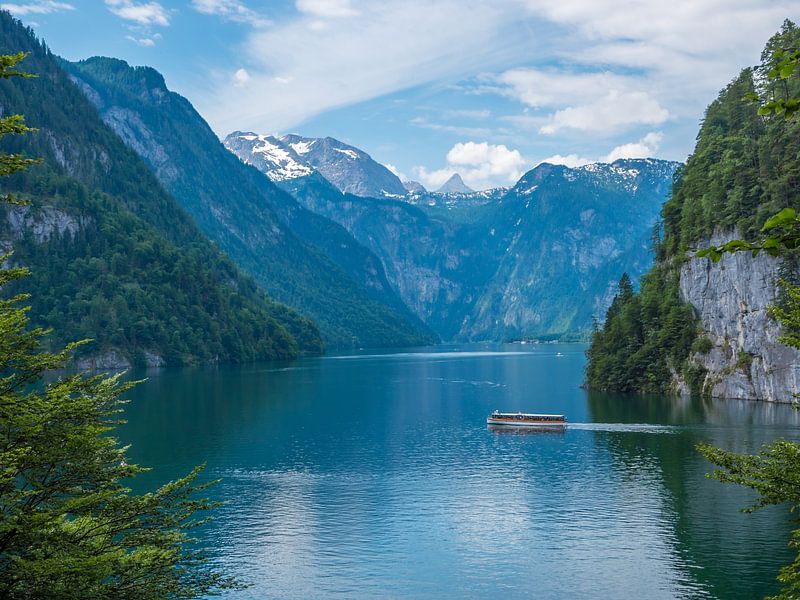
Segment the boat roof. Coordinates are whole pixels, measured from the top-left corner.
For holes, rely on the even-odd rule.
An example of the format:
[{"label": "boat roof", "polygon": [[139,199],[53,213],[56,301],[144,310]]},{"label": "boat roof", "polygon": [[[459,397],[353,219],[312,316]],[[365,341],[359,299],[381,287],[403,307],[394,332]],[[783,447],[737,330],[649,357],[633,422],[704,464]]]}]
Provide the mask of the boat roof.
[{"label": "boat roof", "polygon": [[521,415],[523,416],[546,417],[558,417],[562,418],[565,416],[562,414],[557,414],[535,413],[509,412],[495,411],[491,414],[501,416],[517,416]]}]

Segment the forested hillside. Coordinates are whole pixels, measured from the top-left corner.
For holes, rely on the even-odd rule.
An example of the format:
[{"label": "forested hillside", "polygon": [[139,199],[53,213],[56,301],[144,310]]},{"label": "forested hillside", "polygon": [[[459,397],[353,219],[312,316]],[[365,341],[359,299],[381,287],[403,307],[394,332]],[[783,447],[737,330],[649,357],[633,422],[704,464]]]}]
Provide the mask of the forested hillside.
[{"label": "forested hillside", "polygon": [[97,57],[76,63],[62,62],[106,123],[120,135],[124,142],[144,159],[158,179],[195,220],[203,231],[275,298],[309,315],[318,325],[328,347],[391,346],[417,345],[436,341],[436,336],[403,304],[387,280],[379,259],[351,236],[342,226],[309,211],[253,168],[244,164],[224,148],[214,133],[186,99],[168,89],[161,75],[147,67],[131,67],[121,60]]},{"label": "forested hillside", "polygon": [[[623,284],[602,329],[596,332],[589,352],[588,385],[597,389],[632,391],[663,391],[679,385],[708,393],[725,378],[740,377],[744,387],[788,365],[768,365],[775,336],[760,324],[748,341],[748,330],[754,328],[755,315],[771,302],[777,278],[796,279],[797,271],[791,260],[779,263],[768,257],[753,258],[746,254],[713,266],[708,259],[691,258],[692,250],[735,237],[754,238],[767,218],[785,207],[800,208],[800,121],[768,118],[758,114],[758,105],[743,99],[751,92],[768,93],[765,73],[747,68],[726,87],[706,111],[694,151],[676,180],[672,195],[662,210],[663,234],[657,250],[657,263],[643,279],[638,295]],[[800,37],[799,29],[789,21],[768,43],[761,58],[766,62],[777,48],[798,48]],[[796,82],[786,81],[780,85],[797,86]],[[707,368],[719,369],[711,377]],[[704,358],[714,352],[713,361]]]},{"label": "forested hillside", "polygon": [[4,12],[0,12],[0,53],[30,52],[21,66],[38,77],[0,82],[0,103],[4,114],[22,113],[37,132],[4,140],[3,150],[43,158],[43,163],[4,182],[4,188],[31,202],[31,206],[7,208],[0,223],[4,246],[15,250],[14,262],[30,267],[33,275],[18,284],[15,291],[34,291],[31,318],[35,324],[56,329],[52,340],[57,346],[74,339],[91,338],[95,341],[81,351],[92,356],[113,355],[119,364],[181,364],[199,361],[238,361],[295,356],[299,351],[318,352],[323,349],[317,328],[302,315],[269,299],[204,237],[181,207],[166,193],[142,161],[98,117],[95,110],[60,67],[55,56],[26,28]]}]

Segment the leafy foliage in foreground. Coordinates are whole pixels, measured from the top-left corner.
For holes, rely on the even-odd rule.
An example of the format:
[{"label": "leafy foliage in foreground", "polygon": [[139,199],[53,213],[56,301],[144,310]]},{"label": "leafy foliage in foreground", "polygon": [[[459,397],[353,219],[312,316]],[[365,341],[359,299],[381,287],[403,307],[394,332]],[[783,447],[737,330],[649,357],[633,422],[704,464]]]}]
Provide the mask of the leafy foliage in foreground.
[{"label": "leafy foliage in foreground", "polygon": [[[0,597],[12,600],[51,599],[132,599],[192,598],[238,585],[233,579],[205,566],[205,552],[190,548],[188,531],[203,522],[194,515],[215,505],[192,496],[209,484],[195,485],[200,469],[147,495],[132,495],[121,481],[145,470],[124,460],[126,449],[110,436],[122,403],[120,395],[134,384],[120,382],[118,377],[70,375],[46,384],[43,380],[45,372],[63,368],[73,350],[82,344],[72,344],[57,354],[40,351],[43,329],[28,330],[27,310],[17,305],[28,296],[19,295],[0,301]],[[0,154],[1,175],[23,171],[31,160]],[[0,55],[0,77],[21,76],[14,68],[24,55]],[[23,118],[13,115],[0,118],[0,135],[30,131],[20,127]],[[0,289],[28,274],[24,268],[0,269]]]},{"label": "leafy foliage in foreground", "polygon": [[[758,493],[759,497],[752,506],[744,508],[743,512],[752,512],[765,506],[787,504],[791,512],[796,513],[800,507],[800,444],[791,441],[780,440],[764,446],[758,455],[742,455],[724,450],[705,444],[697,445],[702,455],[719,468],[708,476],[725,483],[732,483],[749,487]],[[793,562],[781,568],[777,580],[784,585],[779,594],[768,598],[768,600],[793,600],[800,597],[800,528],[793,532],[789,545],[792,549],[797,550],[798,554]]]},{"label": "leafy foliage in foreground", "polygon": [[[800,506],[800,444],[791,441],[779,440],[763,447],[758,455],[741,455],[703,444],[698,445],[698,450],[718,468],[709,476],[725,483],[733,483],[751,488],[760,496],[755,504],[742,510],[749,512],[770,505],[787,504],[791,512],[796,512]],[[769,95],[757,112],[761,115],[775,115],[772,123],[789,127],[800,105],[800,73],[797,68],[800,51],[796,50],[798,39],[796,28],[789,37],[790,28],[788,22],[778,40],[783,45],[792,43],[794,48],[776,47],[767,65],[766,86]],[[710,257],[716,263],[724,253],[750,251],[754,257],[763,250],[773,256],[788,256],[800,246],[800,220],[795,209],[787,207],[768,220],[762,228],[763,238],[757,241],[733,240],[720,246],[703,249],[697,254]],[[771,307],[771,314],[783,327],[785,333],[779,340],[787,345],[800,350],[800,288],[785,280],[780,282],[785,296],[781,306]],[[792,563],[781,568],[777,579],[784,587],[770,600],[791,600],[800,597],[800,529],[795,529],[788,546],[799,552]],[[754,103],[763,100],[760,94],[751,94],[744,97]]]}]

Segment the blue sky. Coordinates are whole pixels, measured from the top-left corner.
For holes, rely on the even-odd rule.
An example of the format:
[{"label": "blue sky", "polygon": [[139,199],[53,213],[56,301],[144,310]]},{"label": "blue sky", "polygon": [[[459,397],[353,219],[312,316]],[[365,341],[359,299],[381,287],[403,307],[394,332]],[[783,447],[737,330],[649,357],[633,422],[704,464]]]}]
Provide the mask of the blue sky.
[{"label": "blue sky", "polygon": [[670,3],[640,0],[289,0],[18,0],[1,4],[35,29],[55,53],[72,60],[98,55],[119,57],[135,65],[150,65],[164,74],[169,87],[187,97],[221,137],[233,130],[335,137],[361,148],[407,177],[435,188],[456,171],[475,189],[508,184],[542,160],[574,165],[592,161],[645,156],[684,160],[691,151],[704,108],[743,66],[755,64],[766,40],[786,18],[800,19],[800,0],[674,0]]}]

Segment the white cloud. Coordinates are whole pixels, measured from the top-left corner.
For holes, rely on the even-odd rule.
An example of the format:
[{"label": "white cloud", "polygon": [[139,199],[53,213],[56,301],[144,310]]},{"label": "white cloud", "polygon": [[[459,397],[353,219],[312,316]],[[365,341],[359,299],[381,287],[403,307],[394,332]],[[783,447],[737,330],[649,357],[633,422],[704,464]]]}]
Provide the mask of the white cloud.
[{"label": "white cloud", "polygon": [[450,167],[432,171],[428,171],[426,167],[422,166],[418,166],[413,169],[414,176],[429,190],[435,190],[442,186],[452,175],[456,173],[456,170]]},{"label": "white cloud", "polygon": [[[590,72],[580,73],[530,68],[516,68],[504,72],[495,77],[487,77],[489,85],[486,89],[514,98],[531,107],[549,107],[585,101],[601,96],[609,89],[629,89],[636,84],[636,79],[630,76],[617,75],[610,72]],[[499,88],[492,88],[491,83],[499,84]]]},{"label": "white cloud", "polygon": [[571,106],[555,112],[548,123],[540,128],[540,133],[553,134],[564,128],[570,128],[584,131],[615,132],[628,126],[640,124],[656,125],[664,122],[669,116],[668,111],[659,105],[657,101],[644,92],[621,92],[612,89],[605,96],[587,104],[576,106]]},{"label": "white cloud", "polygon": [[[488,68],[495,68],[518,58],[520,47],[537,48],[546,46],[546,40],[531,40],[527,32],[502,34],[509,23],[503,6],[476,0],[377,0],[363,5],[337,2],[329,3],[304,1],[298,5],[306,11],[268,28],[253,31],[246,37],[241,50],[252,78],[245,94],[231,87],[228,73],[218,73],[213,98],[201,92],[198,106],[220,133],[242,128],[270,131],[291,129],[319,113],[425,83],[457,80]],[[327,26],[324,20],[346,15]],[[492,41],[504,37],[506,43],[499,46]],[[278,85],[277,77],[290,83]]]},{"label": "white cloud", "polygon": [[238,0],[192,0],[191,5],[194,10],[203,14],[219,16],[230,21],[249,24],[256,27],[261,27],[271,24],[270,20],[263,17]]},{"label": "white cloud", "polygon": [[493,134],[492,128],[482,127],[477,127],[454,125],[431,122],[423,117],[414,117],[409,121],[413,125],[426,129],[454,134],[459,136],[468,137],[487,137]]},{"label": "white cloud", "polygon": [[636,142],[626,143],[614,148],[608,153],[598,159],[592,159],[572,153],[567,155],[556,154],[540,160],[537,164],[546,163],[561,165],[574,168],[597,162],[605,162],[610,163],[618,159],[654,157],[658,150],[665,136],[661,131],[649,133]]},{"label": "white cloud", "polygon": [[616,147],[609,152],[602,160],[605,162],[612,162],[618,159],[625,158],[642,158],[651,157],[655,155],[659,148],[664,136],[662,132],[650,132],[637,142],[624,144]]},{"label": "white cloud", "polygon": [[548,115],[524,115],[517,118],[518,122],[539,123],[539,133],[552,134],[566,128],[583,131],[611,133],[625,129],[630,126],[644,124],[651,125],[663,123],[669,116],[669,112],[644,89],[646,85],[638,77],[617,75],[609,72],[560,72],[530,68],[517,68],[502,73],[487,85],[483,86],[482,91],[492,91],[517,100],[529,107],[537,109],[556,109]]},{"label": "white cloud", "polygon": [[242,87],[246,85],[250,80],[250,76],[247,70],[242,67],[235,72],[233,77],[234,81],[234,85],[238,87]]},{"label": "white cloud", "polygon": [[17,3],[0,3],[0,9],[6,10],[16,16],[20,17],[33,14],[47,14],[59,11],[70,10],[75,10],[74,6],[68,3],[49,0],[42,0],[37,2]]},{"label": "white cloud", "polygon": [[[431,94],[437,102],[439,93],[465,81],[518,103],[530,111],[514,118],[505,105],[486,103],[492,114],[484,120],[471,122],[468,115],[448,115],[442,109],[413,125],[464,138],[505,144],[536,156],[552,154],[598,156],[647,130],[662,129],[669,135],[664,153],[677,159],[690,148],[692,132],[706,105],[742,66],[756,62],[765,40],[778,28],[786,15],[800,14],[800,0],[678,0],[668,7],[653,0],[504,0],[500,2],[464,0],[295,0],[296,12],[277,11],[273,26],[249,31],[238,50],[251,78],[244,88],[231,83],[231,70],[223,67],[211,75],[213,93],[207,92],[208,78],[196,87],[192,99],[220,135],[235,129],[274,131],[294,129],[323,112],[415,87],[436,84]],[[196,0],[210,9],[219,6],[258,6],[254,0]],[[688,133],[681,142],[670,133],[679,128]],[[541,130],[550,134],[546,137],[529,135]]]},{"label": "white cloud", "polygon": [[484,142],[456,143],[448,152],[446,156],[447,165],[441,169],[430,171],[423,166],[415,167],[414,174],[430,189],[438,188],[457,172],[467,185],[476,189],[484,189],[492,186],[513,184],[522,176],[522,168],[526,162],[518,150],[512,150],[503,145],[495,145]]},{"label": "white cloud", "polygon": [[160,35],[157,34],[151,37],[146,37],[138,38],[131,35],[127,35],[125,39],[132,41],[138,45],[145,47],[151,47],[155,46],[157,39],[160,39]]},{"label": "white cloud", "polygon": [[584,65],[603,65],[607,68],[640,70],[637,78],[648,86],[646,90],[673,114],[697,115],[713,97],[742,67],[756,62],[765,41],[780,25],[784,18],[798,13],[800,5],[796,0],[678,0],[667,7],[661,2],[634,0],[558,0],[519,0],[532,19],[544,18],[564,28],[564,39],[569,40],[569,45],[559,50],[562,58]]},{"label": "white cloud", "polygon": [[449,109],[444,111],[443,116],[452,119],[459,119],[463,118],[468,119],[479,120],[488,119],[492,114],[489,109]]},{"label": "white cloud", "polygon": [[130,0],[105,0],[106,5],[112,13],[124,19],[145,27],[154,25],[163,26],[168,26],[170,21],[169,16],[165,8],[159,3],[154,1],[141,3]]},{"label": "white cloud", "polygon": [[360,14],[351,5],[350,0],[297,0],[296,7],[300,12],[319,18],[336,18],[354,16]]},{"label": "white cloud", "polygon": [[555,154],[540,161],[536,164],[547,163],[557,165],[563,165],[570,168],[574,168],[590,164],[597,161],[574,154],[565,155]]}]

